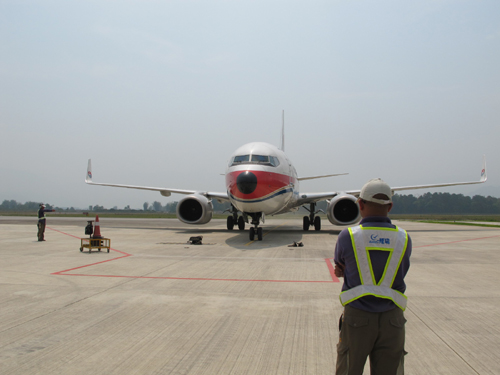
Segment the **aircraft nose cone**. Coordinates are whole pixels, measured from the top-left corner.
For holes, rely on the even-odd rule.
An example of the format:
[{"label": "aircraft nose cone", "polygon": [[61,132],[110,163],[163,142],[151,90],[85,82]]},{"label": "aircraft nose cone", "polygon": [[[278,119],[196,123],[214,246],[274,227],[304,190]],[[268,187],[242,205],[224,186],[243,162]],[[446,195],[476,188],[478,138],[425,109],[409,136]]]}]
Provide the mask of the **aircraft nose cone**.
[{"label": "aircraft nose cone", "polygon": [[255,190],[257,186],[257,178],[254,173],[253,173],[249,171],[246,171],[238,175],[236,182],[239,191],[244,194],[250,194],[255,191]]}]

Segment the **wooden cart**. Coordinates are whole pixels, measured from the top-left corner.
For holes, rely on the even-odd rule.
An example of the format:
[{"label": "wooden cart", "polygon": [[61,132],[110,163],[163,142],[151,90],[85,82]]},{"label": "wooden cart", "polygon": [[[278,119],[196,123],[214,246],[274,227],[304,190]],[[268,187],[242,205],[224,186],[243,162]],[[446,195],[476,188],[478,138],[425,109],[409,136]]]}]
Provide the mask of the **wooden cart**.
[{"label": "wooden cart", "polygon": [[80,250],[82,253],[84,249],[88,249],[89,253],[94,249],[101,251],[101,249],[107,249],[108,254],[110,250],[110,239],[104,238],[95,239],[93,238],[81,238],[81,245]]}]

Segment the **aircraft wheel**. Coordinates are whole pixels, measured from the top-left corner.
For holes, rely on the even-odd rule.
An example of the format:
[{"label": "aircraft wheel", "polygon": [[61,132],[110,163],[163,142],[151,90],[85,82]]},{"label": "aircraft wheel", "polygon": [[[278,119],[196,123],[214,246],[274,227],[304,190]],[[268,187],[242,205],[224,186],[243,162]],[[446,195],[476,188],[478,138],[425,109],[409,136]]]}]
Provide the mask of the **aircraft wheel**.
[{"label": "aircraft wheel", "polygon": [[319,216],[316,216],[314,220],[314,226],[316,231],[320,231],[321,229],[321,220]]},{"label": "aircraft wheel", "polygon": [[308,216],[304,216],[303,219],[303,229],[304,231],[308,231],[310,226],[309,216],[308,218]]},{"label": "aircraft wheel", "polygon": [[263,237],[263,230],[260,226],[258,229],[257,227],[257,237],[259,241],[262,241]]},{"label": "aircraft wheel", "polygon": [[238,219],[238,227],[240,231],[244,230],[245,228],[245,222],[242,216],[241,215]]},{"label": "aircraft wheel", "polygon": [[234,226],[234,220],[232,216],[228,216],[227,219],[227,229],[229,230],[233,230]]},{"label": "aircraft wheel", "polygon": [[249,231],[249,237],[250,241],[253,241],[255,237],[255,231],[254,227],[251,227]]}]

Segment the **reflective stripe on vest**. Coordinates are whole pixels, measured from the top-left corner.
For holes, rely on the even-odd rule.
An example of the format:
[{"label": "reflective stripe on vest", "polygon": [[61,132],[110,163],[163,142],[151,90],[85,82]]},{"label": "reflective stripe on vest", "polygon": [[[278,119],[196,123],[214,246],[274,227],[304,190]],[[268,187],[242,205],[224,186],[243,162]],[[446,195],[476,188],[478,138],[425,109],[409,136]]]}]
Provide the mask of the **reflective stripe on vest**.
[{"label": "reflective stripe on vest", "polygon": [[[406,310],[407,298],[403,293],[391,288],[404,255],[407,247],[408,237],[405,230],[400,228],[370,227],[358,226],[349,229],[353,249],[355,256],[359,274],[361,285],[355,287],[345,291],[340,294],[340,300],[343,306],[363,296],[371,295],[392,300],[395,304],[403,310]],[[378,283],[376,282],[369,254],[369,250],[374,250],[389,251],[389,256],[383,274]]]}]

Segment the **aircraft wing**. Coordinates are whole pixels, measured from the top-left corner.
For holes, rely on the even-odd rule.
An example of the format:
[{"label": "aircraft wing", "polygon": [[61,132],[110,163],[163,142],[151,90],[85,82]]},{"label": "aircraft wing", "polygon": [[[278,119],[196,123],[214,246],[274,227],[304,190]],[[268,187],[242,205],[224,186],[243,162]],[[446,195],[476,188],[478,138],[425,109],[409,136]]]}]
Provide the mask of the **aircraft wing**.
[{"label": "aircraft wing", "polygon": [[348,175],[348,173],[341,173],[339,174],[322,175],[318,176],[302,177],[296,179],[300,181],[307,180],[316,179],[330,177],[335,176]]},{"label": "aircraft wing", "polygon": [[205,196],[208,198],[214,198],[223,201],[229,201],[227,193],[209,192],[201,192],[194,190],[188,190],[167,188],[130,185],[118,184],[102,183],[92,182],[92,177],[91,158],[88,162],[87,174],[85,180],[86,183],[90,185],[94,185],[116,187],[134,189],[156,191],[160,192],[161,195],[167,197],[171,195],[172,193],[188,195],[197,193]]},{"label": "aircraft wing", "polygon": [[[433,184],[421,185],[408,186],[398,187],[392,187],[393,194],[396,191],[410,190],[421,189],[432,188],[464,185],[479,184],[487,181],[486,163],[485,156],[483,156],[483,160],[480,178],[479,181],[460,182],[448,183]],[[359,196],[359,192],[357,193]]]},{"label": "aircraft wing", "polygon": [[331,199],[341,193],[339,192],[324,192],[322,193],[300,193],[297,202],[298,203],[294,206],[301,206],[306,204],[313,203],[320,201],[327,200]]},{"label": "aircraft wing", "polygon": [[[479,181],[462,182],[446,183],[434,184],[418,185],[398,187],[393,187],[391,188],[393,192],[407,190],[423,189],[432,188],[465,185],[478,184],[483,183],[487,181],[486,162],[484,155],[482,167],[481,174]],[[298,201],[298,205],[302,205],[319,201],[331,199],[336,196],[340,194],[347,194],[352,195],[358,197],[361,190],[348,190],[350,191],[336,192],[312,193],[300,193]]]}]

